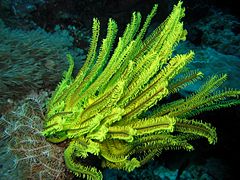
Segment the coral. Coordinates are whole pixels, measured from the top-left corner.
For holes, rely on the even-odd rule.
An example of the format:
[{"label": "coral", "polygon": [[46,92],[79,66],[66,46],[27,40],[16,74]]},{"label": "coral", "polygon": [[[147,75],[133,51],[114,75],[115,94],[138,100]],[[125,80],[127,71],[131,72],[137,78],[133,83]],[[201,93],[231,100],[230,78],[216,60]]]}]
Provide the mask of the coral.
[{"label": "coral", "polygon": [[0,77],[0,103],[1,105],[0,112],[3,112],[2,108],[6,103],[7,99],[20,99],[32,90],[47,88],[52,89],[59,81],[59,75],[63,72],[66,62],[65,57],[65,53],[72,45],[73,39],[67,32],[63,31],[52,33],[48,33],[41,29],[33,30],[30,31],[16,30],[11,29],[5,26],[0,19],[0,68],[1,72]]},{"label": "coral", "polygon": [[196,31],[200,32],[196,34],[200,40],[202,45],[205,46],[211,47],[220,52],[224,54],[238,56],[236,57],[240,57],[240,48],[239,50],[240,42],[240,34],[239,36],[240,28],[240,23],[239,18],[236,17],[232,15],[223,13],[223,12],[214,10],[211,14],[213,14],[209,16],[198,21],[193,25],[194,29],[191,29],[192,32]]},{"label": "coral", "polygon": [[109,19],[106,38],[102,42],[98,53],[97,49],[100,26],[98,19],[93,20],[92,39],[88,54],[85,62],[75,78],[71,77],[74,65],[73,56],[67,55],[70,66],[63,79],[48,102],[43,134],[51,143],[69,142],[68,146],[64,152],[65,165],[75,174],[90,179],[102,179],[102,173],[94,167],[89,167],[83,162],[91,155],[101,158],[102,167],[121,169],[130,172],[146,163],[155,156],[160,155],[162,151],[182,149],[189,151],[194,149],[190,141],[205,137],[211,144],[215,144],[217,140],[216,129],[209,124],[192,118],[201,112],[235,105],[240,103],[238,99],[240,90],[227,89],[223,91],[215,91],[227,78],[226,74],[212,76],[195,92],[185,99],[179,99],[171,102],[167,100],[176,92],[199,79],[204,75],[200,72],[195,70],[184,73],[183,68],[194,58],[194,53],[190,51],[184,54],[171,55],[175,47],[181,40],[185,40],[187,33],[180,19],[184,16],[184,9],[180,1],[173,9],[169,17],[148,36],[144,38],[145,33],[157,9],[156,4],[140,29],[141,15],[137,12],[133,13],[131,21],[127,26],[122,36],[118,38],[118,42],[112,53],[117,31],[117,25],[113,19]]},{"label": "coral", "polygon": [[1,125],[2,129],[1,134],[1,162],[4,162],[3,166],[5,166],[1,168],[1,179],[55,179],[59,180],[61,179],[65,179],[65,167],[63,157],[63,148],[48,142],[46,140],[41,134],[43,126],[44,110],[44,101],[48,95],[45,91],[40,94],[33,94],[29,96],[18,104],[14,110],[1,117]]},{"label": "coral", "polygon": [[[185,42],[180,44],[177,49],[176,51],[179,52],[183,52],[190,48],[194,50],[195,54],[195,58],[194,59],[188,66],[189,69],[197,69],[201,71],[205,76],[210,76],[213,74],[226,73],[228,76],[228,80],[224,82],[222,86],[218,88],[224,91],[224,87],[233,88],[233,89],[240,88],[239,78],[240,76],[240,58],[236,56],[224,54],[210,47],[204,46],[196,46],[193,44],[185,41]],[[200,80],[189,86],[184,89],[184,91],[193,92],[194,92],[204,83],[204,79],[200,79]]]}]

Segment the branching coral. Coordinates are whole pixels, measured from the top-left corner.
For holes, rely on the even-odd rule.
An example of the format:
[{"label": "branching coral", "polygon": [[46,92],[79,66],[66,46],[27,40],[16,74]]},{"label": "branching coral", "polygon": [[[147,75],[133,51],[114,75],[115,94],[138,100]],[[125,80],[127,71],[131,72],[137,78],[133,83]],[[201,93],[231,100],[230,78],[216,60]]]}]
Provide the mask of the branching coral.
[{"label": "branching coral", "polygon": [[93,19],[93,35],[86,62],[80,70],[75,79],[71,76],[74,64],[71,55],[67,56],[70,66],[62,81],[47,104],[47,114],[43,133],[50,142],[57,143],[70,139],[71,141],[64,153],[65,162],[68,168],[78,176],[82,176],[88,179],[102,179],[102,174],[95,167],[88,167],[81,163],[81,159],[85,159],[91,154],[101,158],[103,167],[122,169],[130,172],[144,164],[163,151],[175,149],[194,150],[189,141],[203,137],[207,138],[210,144],[217,143],[216,129],[209,124],[194,120],[193,116],[203,111],[226,107],[240,103],[236,98],[240,95],[240,91],[236,90],[215,91],[226,79],[227,75],[211,76],[199,90],[185,99],[181,99],[165,104],[160,102],[187,85],[195,81],[203,76],[202,72],[194,71],[175,79],[187,63],[193,59],[194,55],[192,51],[185,54],[172,55],[174,48],[180,40],[185,40],[187,34],[180,19],[184,16],[184,9],[180,1],[174,8],[169,17],[145,39],[144,35],[157,9],[157,4],[153,8],[142,27],[140,29],[141,15],[137,12],[133,13],[131,23],[127,24],[125,31],[119,39],[113,52],[111,52],[117,33],[117,25],[114,20],[109,19],[106,38],[102,42],[99,52],[97,52],[97,48],[100,26],[98,19]]}]

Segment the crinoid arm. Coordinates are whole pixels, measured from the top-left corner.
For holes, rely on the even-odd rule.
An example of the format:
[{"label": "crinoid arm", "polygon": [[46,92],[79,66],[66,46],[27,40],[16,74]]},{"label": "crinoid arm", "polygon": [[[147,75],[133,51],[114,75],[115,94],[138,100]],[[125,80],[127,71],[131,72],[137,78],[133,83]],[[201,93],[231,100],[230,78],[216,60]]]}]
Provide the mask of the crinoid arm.
[{"label": "crinoid arm", "polygon": [[76,157],[85,158],[87,157],[87,153],[89,149],[86,149],[90,146],[88,142],[81,141],[81,143],[78,139],[78,141],[72,141],[67,148],[64,153],[64,157],[66,165],[76,176],[85,178],[88,180],[99,180],[103,178],[102,175],[103,174],[96,169],[97,168],[91,167],[87,167],[83,165],[82,165],[78,162],[76,162]]}]

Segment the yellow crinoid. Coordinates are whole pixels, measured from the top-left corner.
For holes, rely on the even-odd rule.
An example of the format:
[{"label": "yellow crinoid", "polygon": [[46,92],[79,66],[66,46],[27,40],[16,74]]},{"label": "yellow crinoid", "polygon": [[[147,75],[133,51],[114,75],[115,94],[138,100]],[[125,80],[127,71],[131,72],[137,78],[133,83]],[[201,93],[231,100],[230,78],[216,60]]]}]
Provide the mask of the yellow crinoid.
[{"label": "yellow crinoid", "polygon": [[189,140],[205,137],[213,145],[217,139],[215,128],[208,124],[190,118],[203,111],[226,107],[240,103],[238,99],[240,91],[236,90],[213,91],[226,80],[226,75],[215,75],[209,78],[199,90],[188,97],[164,104],[160,102],[187,85],[202,77],[203,73],[196,71],[190,72],[178,78],[173,78],[180,73],[184,66],[194,58],[192,50],[185,54],[172,55],[174,48],[180,40],[185,40],[187,34],[180,19],[184,16],[184,9],[180,1],[166,20],[151,33],[148,37],[144,37],[151,20],[157,9],[157,5],[154,6],[151,12],[147,17],[142,27],[140,29],[141,17],[140,12],[133,12],[131,21],[127,26],[122,36],[118,40],[115,47],[114,44],[117,32],[117,25],[114,20],[109,19],[106,38],[102,42],[98,52],[97,48],[100,26],[98,19],[93,19],[92,38],[91,43],[85,63],[75,78],[71,76],[74,64],[72,57],[68,55],[70,66],[47,105],[48,109],[43,133],[50,142],[57,143],[67,140],[70,142],[64,154],[65,162],[68,168],[76,175],[96,180],[102,178],[102,173],[94,167],[86,167],[80,160],[86,158],[91,154],[100,157],[102,161],[102,167],[116,168],[131,171],[147,162],[155,156],[160,154],[163,150],[178,149],[192,150],[193,146],[189,142]]}]

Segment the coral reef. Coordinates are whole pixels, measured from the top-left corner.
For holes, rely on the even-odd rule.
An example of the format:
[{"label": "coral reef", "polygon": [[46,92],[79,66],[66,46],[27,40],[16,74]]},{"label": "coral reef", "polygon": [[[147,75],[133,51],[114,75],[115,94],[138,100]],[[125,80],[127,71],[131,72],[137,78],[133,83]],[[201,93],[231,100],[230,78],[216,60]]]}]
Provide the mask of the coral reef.
[{"label": "coral reef", "polygon": [[[183,2],[193,12],[190,24],[191,43],[184,43],[183,51],[174,51],[180,40],[185,40],[186,32],[183,28],[181,20],[184,10],[179,3],[164,23],[151,32],[155,25],[146,30],[155,12],[156,5],[141,29],[141,15],[137,12],[133,13],[132,20],[124,31],[124,25],[131,11],[139,8],[145,16],[145,10],[151,8],[154,0],[150,0],[147,4],[137,1],[100,1],[94,0],[72,1],[40,0],[1,0],[0,5],[0,16],[8,26],[0,20],[0,95],[0,113],[4,113],[0,118],[0,180],[17,179],[75,179],[74,175],[68,172],[67,168],[76,175],[92,179],[115,179],[121,177],[121,179],[201,179],[231,179],[233,168],[224,161],[214,160],[206,149],[211,148],[205,142],[199,140],[197,144],[192,141],[204,137],[212,144],[218,140],[217,146],[221,150],[215,150],[213,154],[222,155],[232,164],[238,154],[235,148],[239,126],[239,115],[233,109],[223,118],[223,112],[217,111],[210,121],[216,118],[222,127],[217,126],[216,121],[214,124],[220,137],[216,138],[216,129],[209,124],[195,119],[206,119],[205,113],[201,116],[195,116],[202,112],[240,104],[239,97],[239,74],[239,20],[216,10],[211,17],[205,17],[212,12],[208,1],[190,2]],[[186,160],[182,151],[174,157],[166,153],[159,157],[162,152],[170,150],[193,150],[193,146],[197,149],[204,149],[208,159],[203,163],[182,164]],[[93,35],[88,56],[83,55],[90,41],[88,30],[79,27],[89,27],[92,16],[97,16],[105,25],[109,16],[117,20],[119,26],[110,18],[107,29],[101,29],[105,33],[100,33],[100,24],[97,18],[93,20]],[[63,79],[53,94],[46,92],[36,93],[43,89],[53,90],[66,66],[65,55],[69,50],[72,55],[67,55],[70,66]],[[164,17],[175,0],[163,0],[160,19]],[[100,46],[99,40],[106,32],[107,35]],[[82,65],[82,60],[86,57],[86,64],[77,72]],[[198,150],[190,153],[202,157]],[[175,159],[180,166],[172,168]],[[123,30],[123,34],[116,43],[116,38]],[[226,123],[225,119],[231,117],[231,123]],[[8,106],[15,106],[7,113]],[[192,23],[195,19],[202,18],[202,20]],[[72,46],[83,48],[72,50]],[[181,92],[185,97],[178,99]],[[39,27],[54,33],[48,33]],[[230,89],[222,88],[222,84]],[[153,157],[158,161],[150,161]],[[32,91],[36,92],[26,97]],[[195,57],[193,52],[188,49],[194,49]],[[209,79],[202,78],[203,74]],[[48,96],[52,96],[46,103]],[[167,154],[166,160],[162,159]],[[166,164],[171,163],[171,168]]]},{"label": "coral reef", "polygon": [[2,116],[0,120],[1,124],[1,145],[0,149],[1,155],[1,163],[4,162],[4,164],[1,164],[2,168],[0,169],[1,179],[6,180],[10,178],[13,179],[53,179],[60,180],[66,178],[66,171],[63,158],[63,147],[55,145],[46,141],[45,137],[40,134],[43,128],[44,108],[44,102],[49,94],[45,92],[41,92],[40,94],[32,94],[27,97],[23,100],[10,112]]},{"label": "coral reef", "polygon": [[240,57],[240,23],[239,18],[236,17],[230,14],[225,14],[221,11],[220,10],[216,10],[210,13],[212,14],[198,21],[193,23],[192,26],[189,31],[191,31],[192,35],[191,39],[197,39],[198,38],[202,46],[207,46],[213,48],[219,52],[220,52],[227,55],[233,55],[239,57]]}]

